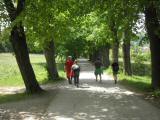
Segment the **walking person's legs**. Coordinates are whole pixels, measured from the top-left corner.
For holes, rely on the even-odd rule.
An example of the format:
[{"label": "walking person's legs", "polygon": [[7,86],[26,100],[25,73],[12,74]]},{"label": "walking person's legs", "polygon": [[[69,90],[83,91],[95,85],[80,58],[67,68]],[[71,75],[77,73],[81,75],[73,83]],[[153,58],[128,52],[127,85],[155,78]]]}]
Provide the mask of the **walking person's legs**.
[{"label": "walking person's legs", "polygon": [[101,74],[99,74],[100,80],[100,82],[102,82],[102,78]]},{"label": "walking person's legs", "polygon": [[73,75],[72,77],[71,75],[70,80],[70,84],[72,84]]},{"label": "walking person's legs", "polygon": [[77,86],[79,86],[78,83],[79,85],[78,76],[74,76],[74,82],[75,86],[79,87]]},{"label": "walking person's legs", "polygon": [[98,78],[97,70],[96,68],[94,72],[96,79],[96,83]]},{"label": "walking person's legs", "polygon": [[115,74],[115,84],[117,84],[117,74]]},{"label": "walking person's legs", "polygon": [[96,79],[96,83],[97,81],[97,79],[98,75],[95,75]]},{"label": "walking person's legs", "polygon": [[69,75],[68,77],[67,75],[68,83],[71,84],[70,79]]},{"label": "walking person's legs", "polygon": [[115,84],[117,84],[117,73],[114,73],[113,76]]},{"label": "walking person's legs", "polygon": [[79,76],[77,76],[77,87],[79,87]]},{"label": "walking person's legs", "polygon": [[74,85],[76,85],[76,76],[74,76]]}]

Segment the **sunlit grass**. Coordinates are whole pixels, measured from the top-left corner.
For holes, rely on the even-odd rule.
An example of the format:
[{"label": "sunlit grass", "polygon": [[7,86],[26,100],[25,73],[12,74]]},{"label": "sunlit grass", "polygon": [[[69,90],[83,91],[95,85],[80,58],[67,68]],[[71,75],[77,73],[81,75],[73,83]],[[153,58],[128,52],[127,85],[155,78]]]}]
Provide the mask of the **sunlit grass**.
[{"label": "sunlit grass", "polygon": [[[15,56],[13,54],[7,53],[1,53],[0,56],[0,86],[24,86],[24,85],[19,69],[15,59]],[[30,54],[30,58],[32,65],[33,68],[37,79],[40,84],[45,83],[48,81],[47,73],[46,69],[46,65],[44,55],[38,54]],[[60,76],[63,77],[65,76],[62,66],[64,66],[60,63],[57,64]]]},{"label": "sunlit grass", "polygon": [[123,74],[119,74],[118,76],[120,80],[120,81],[122,84],[127,85],[131,87],[141,91],[146,92],[151,90],[151,78],[147,76],[137,76],[135,75],[131,76],[127,76]]},{"label": "sunlit grass", "polygon": [[[24,83],[23,81],[14,55],[10,53],[0,53],[0,87],[8,87],[12,86],[16,87],[24,87]],[[30,54],[30,58],[32,65],[33,68],[36,76],[37,81],[38,79],[39,84],[53,83],[53,84],[55,83],[63,80],[65,76],[65,74],[63,70],[63,63],[57,63],[57,66],[60,77],[60,79],[56,80],[48,80],[48,77],[46,69],[46,62],[44,56],[45,55],[39,54]],[[2,103],[14,101],[23,100],[31,97],[31,95],[24,93],[18,93],[16,94],[0,94],[0,103]]]},{"label": "sunlit grass", "polygon": [[[146,92],[151,90],[151,76],[145,75],[141,76],[143,75],[140,76],[135,74],[136,75],[129,76],[125,75],[121,69],[120,70],[118,76],[119,83],[123,84],[124,85],[134,89],[140,91]],[[105,70],[105,72],[112,75],[112,70],[110,66],[109,68]]]}]

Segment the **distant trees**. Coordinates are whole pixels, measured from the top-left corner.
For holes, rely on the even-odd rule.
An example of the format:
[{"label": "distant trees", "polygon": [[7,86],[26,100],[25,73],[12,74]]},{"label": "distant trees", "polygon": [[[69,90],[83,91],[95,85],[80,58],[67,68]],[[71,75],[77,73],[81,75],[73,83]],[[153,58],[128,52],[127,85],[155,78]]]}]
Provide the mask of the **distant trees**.
[{"label": "distant trees", "polygon": [[[136,36],[136,29],[134,29],[137,23],[138,19],[140,19],[140,14],[144,13],[146,20],[146,27],[148,36],[150,41],[152,65],[152,84],[153,88],[160,88],[160,76],[158,72],[160,70],[159,63],[160,59],[159,55],[157,51],[160,51],[159,42],[159,26],[159,21],[160,17],[159,13],[159,9],[160,1],[136,0],[115,0],[113,1],[109,0],[105,1],[81,0],[79,2],[72,0],[73,1],[56,0],[49,3],[45,1],[31,1],[19,0],[16,8],[11,0],[4,0],[4,2],[11,20],[12,24],[12,30],[11,39],[13,48],[16,54],[17,61],[25,80],[30,78],[27,78],[23,69],[27,67],[27,70],[29,67],[32,75],[32,80],[35,81],[34,73],[31,67],[28,55],[28,51],[26,43],[26,37],[24,31],[26,32],[27,38],[30,48],[34,48],[34,44],[38,48],[44,52],[46,59],[48,72],[52,79],[56,79],[58,76],[58,71],[57,71],[55,58],[59,55],[60,56],[72,55],[76,57],[83,55],[87,56],[93,61],[99,56],[102,60],[104,65],[107,67],[109,66],[110,62],[119,62],[119,49],[122,45],[123,55],[123,65],[124,73],[128,75],[132,75],[131,59],[130,48],[130,43],[133,39],[133,36]],[[109,58],[109,52],[112,48],[112,58]],[[21,59],[24,58],[27,63],[23,63]],[[29,66],[22,66],[22,63]],[[23,17],[23,21],[22,23],[21,17]],[[21,52],[17,50],[22,49]],[[1,43],[0,46],[2,48]]]}]

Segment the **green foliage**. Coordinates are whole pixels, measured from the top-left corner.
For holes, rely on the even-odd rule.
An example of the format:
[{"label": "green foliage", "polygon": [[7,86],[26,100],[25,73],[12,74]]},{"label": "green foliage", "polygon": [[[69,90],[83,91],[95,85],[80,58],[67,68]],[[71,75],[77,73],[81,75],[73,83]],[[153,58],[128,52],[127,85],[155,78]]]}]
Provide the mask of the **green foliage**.
[{"label": "green foliage", "polygon": [[150,52],[143,52],[142,47],[136,47],[134,48],[133,48],[131,53],[132,61],[133,61],[132,68],[133,74],[139,75],[143,76],[141,75],[146,75],[150,76],[151,74],[151,68],[150,61],[151,59]]},{"label": "green foliage", "polygon": [[149,61],[150,59],[148,58],[150,58],[149,54],[144,55],[146,54],[139,54],[135,56],[134,55],[134,59],[136,63],[144,63],[145,61]]},{"label": "green foliage", "polygon": [[132,66],[132,71],[134,75],[145,76],[151,76],[151,65],[149,64],[142,63],[144,64],[140,63],[133,63]]},{"label": "green foliage", "polygon": [[160,96],[160,90],[158,89],[154,91],[153,94],[154,97],[159,98]]},{"label": "green foliage", "polygon": [[[16,21],[23,21],[23,25],[25,26],[25,30],[27,35],[27,43],[28,41],[30,51],[35,52],[41,52],[46,43],[52,39],[54,39],[57,52],[55,53],[62,56],[66,54],[69,50],[65,48],[66,43],[72,40],[82,39],[85,43],[86,41],[93,42],[90,47],[87,47],[88,53],[94,49],[109,43],[114,39],[115,35],[112,33],[114,28],[118,31],[117,35],[120,41],[123,33],[123,29],[127,26],[133,26],[137,19],[137,7],[135,7],[137,1],[133,2],[132,0],[127,1],[123,0],[119,1],[117,0],[113,1],[109,0],[107,1],[85,0],[79,0],[78,2],[75,0],[63,1],[65,0],[56,0],[47,2],[43,0],[35,1],[27,0],[25,5],[25,9],[22,13],[13,24],[16,24]],[[59,51],[62,49],[64,52]]]},{"label": "green foliage", "polygon": [[68,40],[68,42],[65,42],[67,43],[63,46],[65,47],[67,51],[66,50],[67,53],[65,54],[73,56],[75,58],[79,57],[83,52],[85,48],[86,44],[84,40],[82,39],[84,38],[79,38],[78,40],[78,37],[75,41],[74,39],[72,40]]},{"label": "green foliage", "polygon": [[12,50],[11,43],[8,41],[0,41],[0,52],[12,52]]},{"label": "green foliage", "polygon": [[10,32],[10,28],[5,28],[7,29],[3,29],[3,30],[0,34],[0,52],[11,52],[12,50],[11,44],[9,40]]}]

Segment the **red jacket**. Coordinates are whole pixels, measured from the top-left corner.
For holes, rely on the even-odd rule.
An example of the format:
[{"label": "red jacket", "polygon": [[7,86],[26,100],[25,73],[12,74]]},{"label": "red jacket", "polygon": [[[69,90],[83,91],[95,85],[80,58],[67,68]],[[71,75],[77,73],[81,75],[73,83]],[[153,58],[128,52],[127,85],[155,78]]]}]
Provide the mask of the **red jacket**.
[{"label": "red jacket", "polygon": [[67,60],[65,64],[65,69],[67,77],[70,77],[71,73],[71,68],[73,64],[73,61],[71,60]]}]

